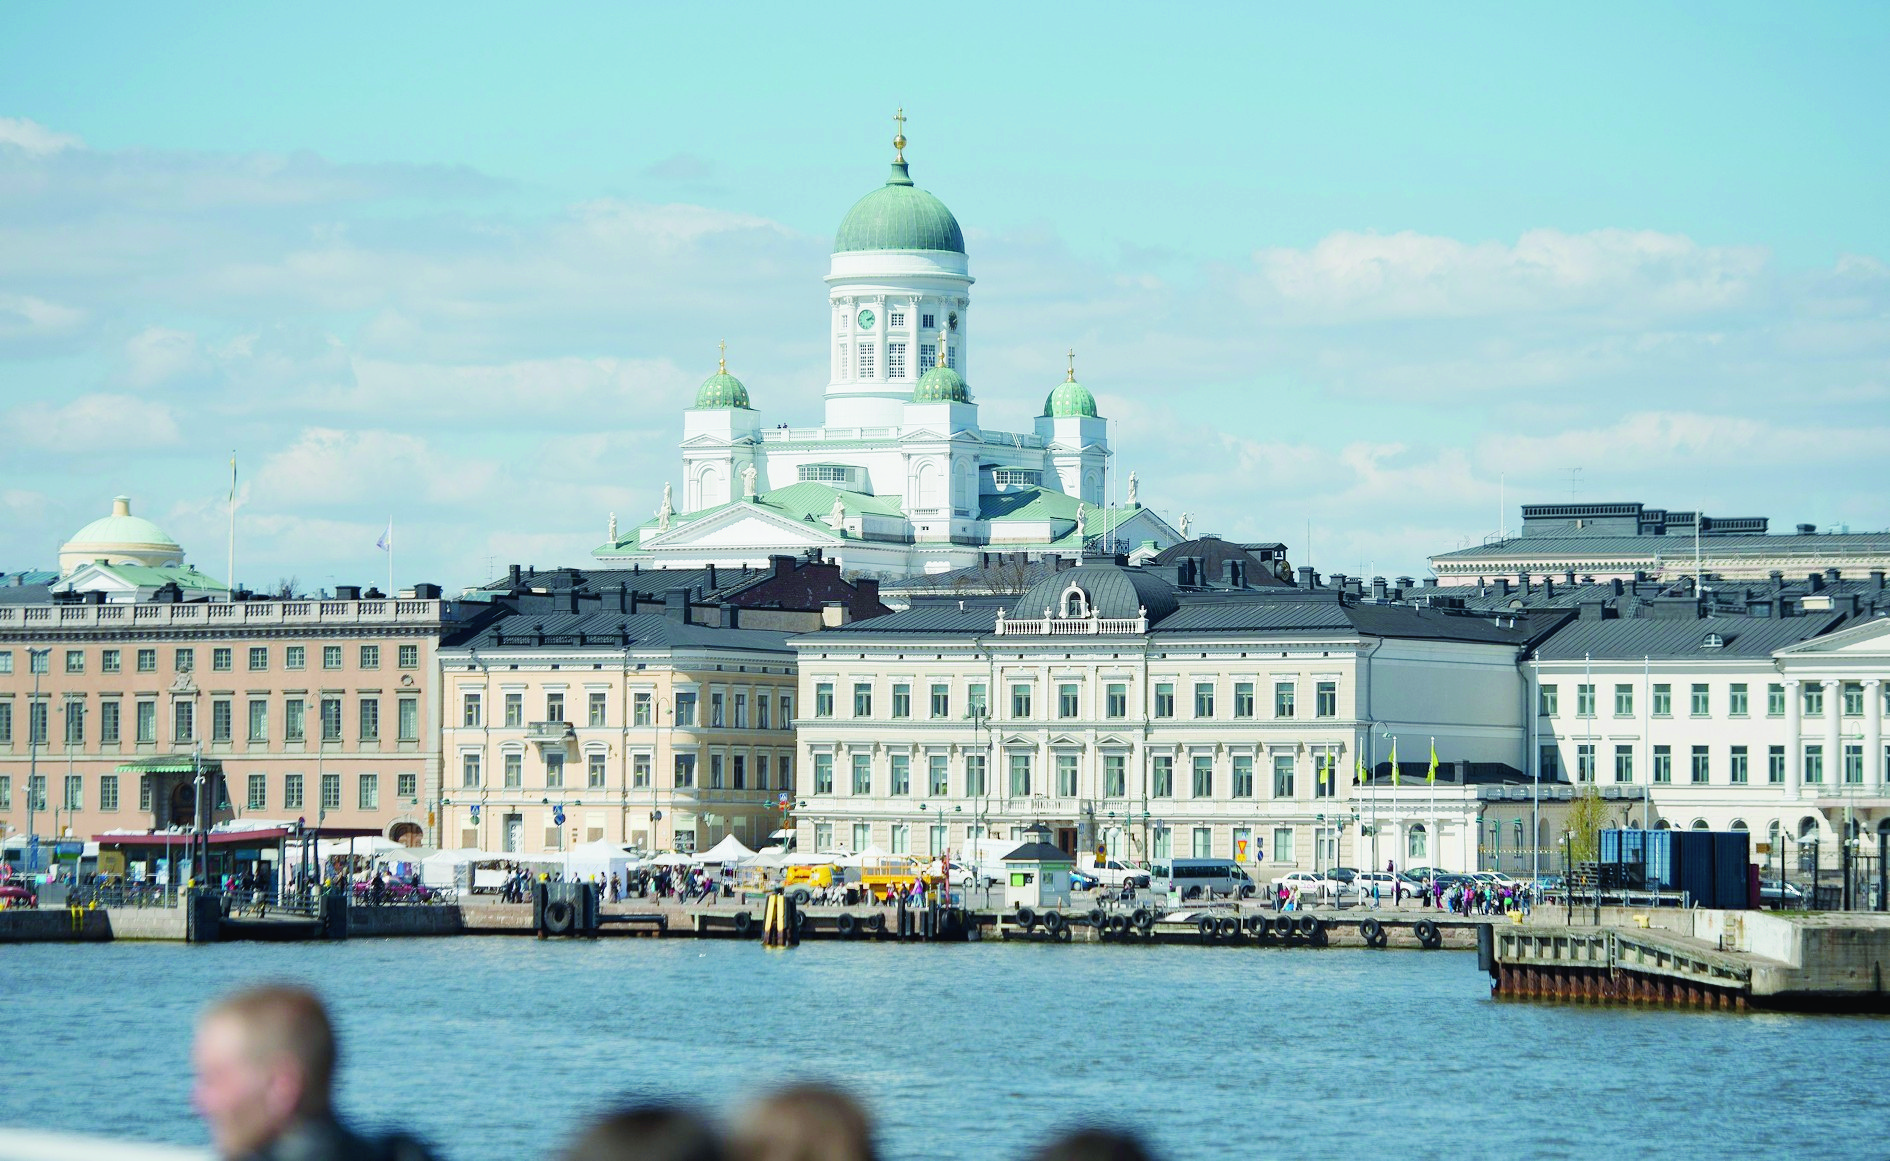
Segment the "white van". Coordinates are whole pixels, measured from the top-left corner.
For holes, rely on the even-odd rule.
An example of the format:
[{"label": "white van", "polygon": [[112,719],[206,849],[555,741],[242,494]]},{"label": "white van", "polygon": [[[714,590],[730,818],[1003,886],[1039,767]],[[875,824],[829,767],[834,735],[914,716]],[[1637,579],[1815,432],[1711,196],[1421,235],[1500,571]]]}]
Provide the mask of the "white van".
[{"label": "white van", "polygon": [[1098,862],[1093,854],[1083,854],[1078,857],[1078,871],[1097,879],[1102,887],[1113,890],[1128,886],[1147,889],[1151,884],[1151,874],[1150,869],[1110,858]]},{"label": "white van", "polygon": [[1208,899],[1219,897],[1250,898],[1257,892],[1257,886],[1247,871],[1231,859],[1160,859],[1150,863],[1151,887],[1174,894],[1177,899]]}]

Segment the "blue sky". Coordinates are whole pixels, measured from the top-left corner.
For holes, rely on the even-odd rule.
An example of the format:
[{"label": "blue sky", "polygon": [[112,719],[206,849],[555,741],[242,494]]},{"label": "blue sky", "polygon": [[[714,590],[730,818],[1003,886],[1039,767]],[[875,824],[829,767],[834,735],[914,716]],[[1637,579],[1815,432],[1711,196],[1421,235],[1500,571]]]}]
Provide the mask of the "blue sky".
[{"label": "blue sky", "polygon": [[1883,144],[1890,10],[1878,5],[1359,6],[1315,12],[1264,6],[955,6],[941,17],[862,9],[343,4],[316,7],[9,6],[0,24],[0,410],[20,437],[0,452],[0,570],[51,563],[61,538],[124,490],[219,572],[223,475],[231,446],[245,463],[240,580],[318,586],[381,575],[374,539],[391,510],[401,526],[400,581],[476,582],[495,564],[580,562],[611,512],[640,517],[676,473],[681,407],[722,339],[768,421],[812,418],[824,376],[824,256],[833,225],[883,175],[894,106],[907,108],[914,172],[965,224],[978,287],[972,382],[989,426],[1022,429],[1073,345],[1150,503],[1232,537],[1282,540],[1330,571],[1420,572],[1424,556],[1494,532],[1499,500],[1565,499],[1577,467],[1583,496],[1874,528],[1890,525],[1878,461],[1890,435],[1890,165]]}]

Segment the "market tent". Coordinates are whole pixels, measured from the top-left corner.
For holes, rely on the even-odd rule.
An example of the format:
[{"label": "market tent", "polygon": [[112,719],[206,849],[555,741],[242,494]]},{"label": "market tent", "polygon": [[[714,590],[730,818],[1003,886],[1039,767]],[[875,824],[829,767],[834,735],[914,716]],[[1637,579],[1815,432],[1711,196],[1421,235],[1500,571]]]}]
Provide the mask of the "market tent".
[{"label": "market tent", "polygon": [[668,867],[689,865],[692,861],[690,856],[676,852],[664,852],[648,860],[649,865]]},{"label": "market tent", "polygon": [[573,847],[569,852],[568,863],[570,873],[581,879],[588,879],[595,875],[602,875],[606,879],[613,875],[624,875],[629,867],[637,861],[628,854],[622,844],[614,844],[601,839]]},{"label": "market tent", "polygon": [[890,853],[876,844],[872,844],[856,853],[836,858],[832,861],[837,865],[851,867],[860,867],[879,862],[890,857]]},{"label": "market tent", "polygon": [[729,834],[707,851],[697,856],[694,861],[705,864],[725,864],[740,865],[752,860],[756,853],[733,834]]},{"label": "market tent", "polygon": [[767,869],[778,869],[786,865],[791,857],[783,849],[776,847],[770,847],[756,853],[750,864],[755,867]]}]

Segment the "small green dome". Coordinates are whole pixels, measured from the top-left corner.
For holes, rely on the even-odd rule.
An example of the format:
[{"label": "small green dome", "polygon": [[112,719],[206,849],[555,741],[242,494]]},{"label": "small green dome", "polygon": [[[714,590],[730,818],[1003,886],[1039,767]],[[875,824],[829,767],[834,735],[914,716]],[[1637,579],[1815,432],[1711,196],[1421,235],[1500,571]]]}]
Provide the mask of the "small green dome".
[{"label": "small green dome", "polygon": [[1073,417],[1098,417],[1097,402],[1091,393],[1079,383],[1072,378],[1058,385],[1046,399],[1043,415],[1056,418]]},{"label": "small green dome", "polygon": [[888,183],[864,196],[850,209],[840,225],[833,252],[888,250],[927,250],[966,253],[962,231],[954,216],[937,197],[913,185],[905,161],[894,161]]},{"label": "small green dome", "polygon": [[744,385],[724,368],[705,380],[699,390],[694,406],[698,409],[726,408],[735,409],[750,409],[749,394]]},{"label": "small green dome", "polygon": [[967,383],[955,369],[944,365],[936,365],[921,377],[914,391],[913,402],[970,402],[970,397]]}]

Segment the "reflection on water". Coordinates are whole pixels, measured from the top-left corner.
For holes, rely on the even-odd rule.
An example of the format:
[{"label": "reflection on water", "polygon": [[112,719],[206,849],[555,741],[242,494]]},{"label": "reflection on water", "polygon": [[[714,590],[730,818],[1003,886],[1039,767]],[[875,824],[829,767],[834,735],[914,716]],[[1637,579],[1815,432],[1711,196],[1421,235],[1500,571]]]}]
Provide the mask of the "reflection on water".
[{"label": "reflection on water", "polygon": [[1551,1007],[1492,1002],[1469,954],[1131,946],[811,944],[786,953],[730,942],[468,938],[299,945],[34,945],[0,948],[0,1028],[10,1061],[0,1092],[0,1123],[90,1131],[197,1144],[207,1139],[188,1111],[187,1046],[194,1013],[206,999],[236,984],[285,977],[310,981],[331,1000],[344,1038],[343,1108],[364,1124],[405,1125],[430,1137],[455,1161],[510,1161],[547,1155],[585,1115],[623,1093],[659,1093],[723,1104],[756,1087],[804,1076],[836,1079],[860,1092],[879,1119],[891,1158],[1016,1158],[1057,1128],[1085,1118],[1125,1121],[1146,1131],[1168,1157],[1473,1157],[1691,1156],[1705,1143],[1776,1157],[1859,1156],[1882,1147],[1881,1094],[1890,1088],[1890,1020]]}]

